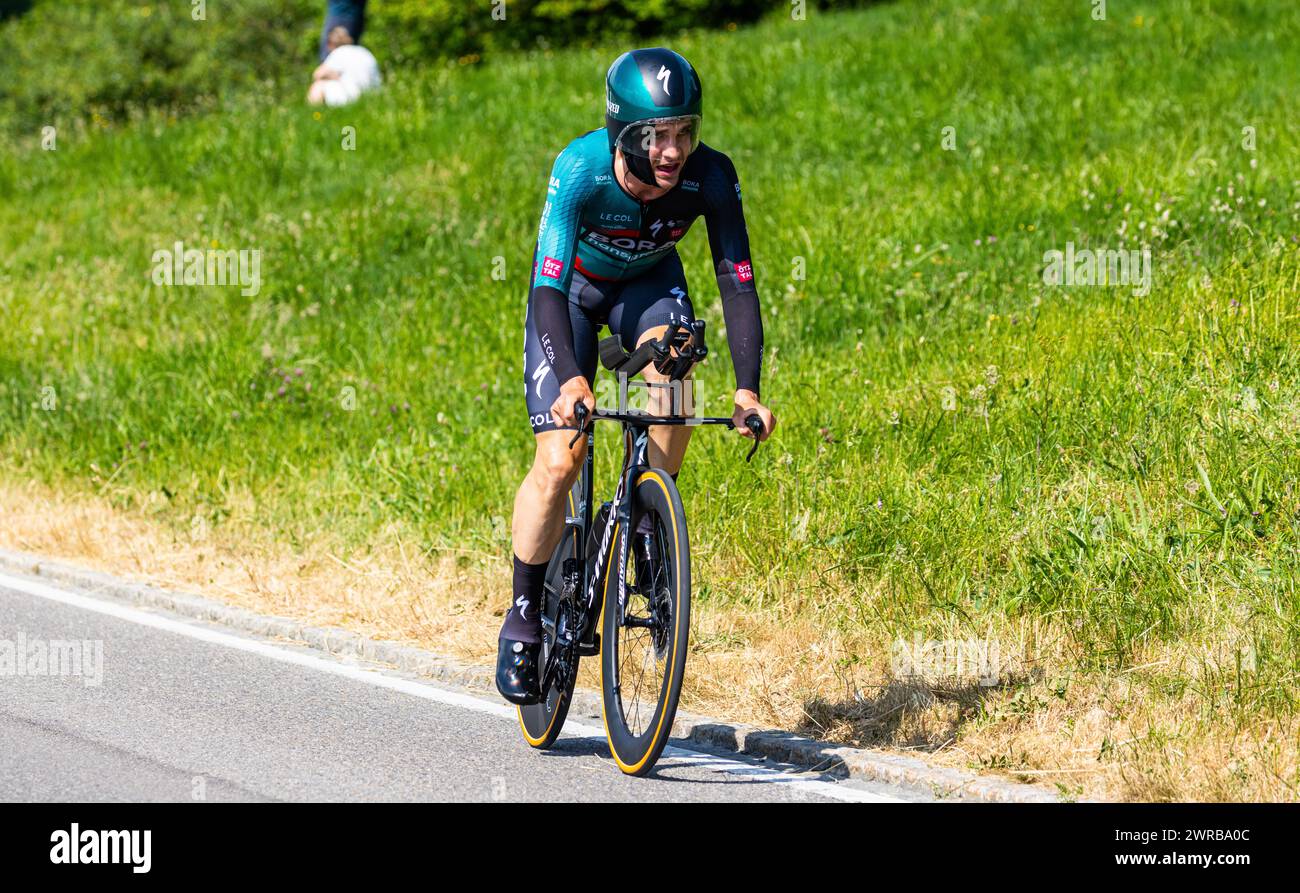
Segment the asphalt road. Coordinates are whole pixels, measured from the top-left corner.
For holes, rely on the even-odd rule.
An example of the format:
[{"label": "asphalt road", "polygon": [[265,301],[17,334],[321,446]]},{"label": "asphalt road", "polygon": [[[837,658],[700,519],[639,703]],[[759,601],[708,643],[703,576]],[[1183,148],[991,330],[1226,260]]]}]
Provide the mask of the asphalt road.
[{"label": "asphalt road", "polygon": [[[919,799],[916,793],[672,746],[648,779],[625,778],[612,763],[600,724],[571,716],[564,736],[550,752],[534,751],[521,738],[514,710],[499,700],[214,626],[0,573],[0,800],[23,801],[644,801],[890,802]],[[61,674],[31,663],[33,653],[55,654],[57,641],[73,643],[79,662],[59,651]],[[17,650],[27,653],[27,664],[12,657]]]}]

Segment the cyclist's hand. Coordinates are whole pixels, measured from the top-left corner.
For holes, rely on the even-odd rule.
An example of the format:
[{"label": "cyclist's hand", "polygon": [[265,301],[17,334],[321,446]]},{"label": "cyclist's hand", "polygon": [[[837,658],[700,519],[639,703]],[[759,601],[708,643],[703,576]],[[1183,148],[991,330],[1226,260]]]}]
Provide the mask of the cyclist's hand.
[{"label": "cyclist's hand", "polygon": [[750,390],[740,389],[735,392],[734,403],[734,410],[732,419],[736,429],[742,436],[752,438],[753,434],[745,424],[745,420],[748,416],[757,414],[763,423],[764,431],[758,440],[765,441],[772,433],[777,422],[771,411],[760,402],[756,394]]},{"label": "cyclist's hand", "polygon": [[585,403],[590,413],[595,407],[594,397],[585,377],[578,375],[561,384],[560,395],[549,408],[553,419],[558,427],[577,428],[575,409],[579,402]]}]

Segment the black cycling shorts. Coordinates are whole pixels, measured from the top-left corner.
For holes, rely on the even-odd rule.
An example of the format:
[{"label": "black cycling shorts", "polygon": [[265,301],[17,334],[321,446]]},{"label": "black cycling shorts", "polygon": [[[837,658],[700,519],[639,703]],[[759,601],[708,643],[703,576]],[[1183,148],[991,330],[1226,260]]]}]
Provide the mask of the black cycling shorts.
[{"label": "black cycling shorts", "polygon": [[[676,322],[688,325],[694,320],[694,313],[680,259],[675,249],[652,268],[633,279],[618,281],[589,279],[575,269],[567,297],[578,369],[594,390],[598,358],[598,331],[602,324],[619,337],[625,350],[631,351],[642,334],[652,328]],[[531,304],[529,300],[525,323],[524,382],[529,421],[535,434],[561,427],[552,420],[550,408],[559,395],[561,384],[546,358],[534,326]]]}]

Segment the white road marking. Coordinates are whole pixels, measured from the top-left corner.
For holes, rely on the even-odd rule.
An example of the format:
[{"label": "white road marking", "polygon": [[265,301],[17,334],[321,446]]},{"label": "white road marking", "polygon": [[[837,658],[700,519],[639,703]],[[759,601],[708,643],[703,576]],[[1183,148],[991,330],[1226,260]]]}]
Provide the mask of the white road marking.
[{"label": "white road marking", "polygon": [[[271,659],[336,675],[432,701],[499,717],[517,724],[517,710],[511,706],[388,674],[380,668],[366,668],[273,644],[264,640],[248,638],[165,616],[120,603],[64,590],[41,582],[0,573],[0,586],[59,603],[206,642],[255,654]],[[885,803],[906,802],[901,799],[708,754],[670,745],[664,751],[659,766],[693,767],[745,777],[747,781],[788,785],[801,795],[815,795],[843,801]],[[603,728],[567,720],[562,736],[606,740]]]}]

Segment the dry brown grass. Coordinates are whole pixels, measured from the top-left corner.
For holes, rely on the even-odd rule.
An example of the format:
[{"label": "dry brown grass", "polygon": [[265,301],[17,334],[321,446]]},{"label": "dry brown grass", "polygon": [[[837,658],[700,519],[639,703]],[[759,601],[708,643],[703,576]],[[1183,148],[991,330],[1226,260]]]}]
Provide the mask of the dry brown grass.
[{"label": "dry brown grass", "polygon": [[[1057,786],[1070,797],[1133,800],[1294,800],[1297,795],[1297,726],[1291,719],[1237,721],[1224,709],[1207,711],[1202,697],[1162,695],[1159,680],[1180,674],[1195,679],[1222,657],[1192,649],[1147,655],[1146,665],[1118,676],[1058,679],[1055,669],[1069,665],[1059,638],[1049,626],[1020,621],[989,631],[1016,660],[1010,667],[1011,683],[984,689],[973,679],[899,679],[891,672],[889,643],[857,636],[831,621],[832,613],[794,591],[757,611],[704,602],[695,608],[684,708],[737,721],[795,730],[825,740],[924,755],[937,764],[1002,772],[1025,781]],[[199,593],[247,608],[424,647],[463,659],[490,664],[506,598],[504,566],[483,556],[426,558],[413,552],[397,526],[387,529],[364,550],[345,555],[325,533],[296,551],[232,517],[217,531],[177,531],[145,510],[125,512],[94,496],[63,494],[29,483],[0,483],[0,547],[60,558],[126,578]],[[598,688],[597,661],[587,661],[581,684]]]}]

